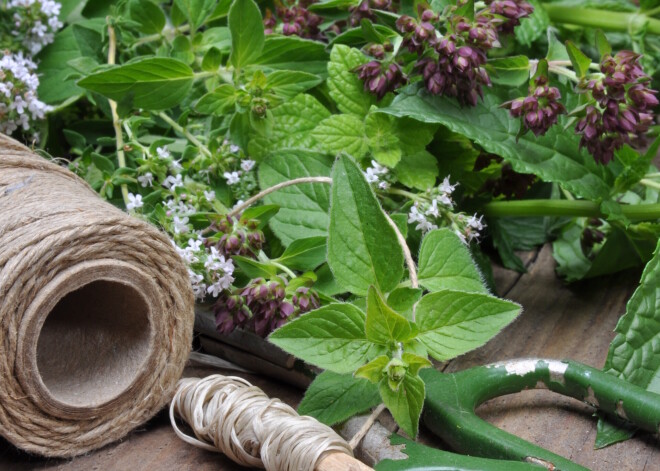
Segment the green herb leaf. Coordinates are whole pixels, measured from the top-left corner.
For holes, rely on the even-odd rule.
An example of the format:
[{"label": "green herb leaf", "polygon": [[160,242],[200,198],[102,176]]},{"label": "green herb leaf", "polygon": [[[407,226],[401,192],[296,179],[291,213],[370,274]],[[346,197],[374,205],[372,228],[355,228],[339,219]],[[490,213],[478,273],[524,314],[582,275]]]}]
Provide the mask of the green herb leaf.
[{"label": "green herb leaf", "polygon": [[333,48],[330,55],[330,61],[327,66],[329,75],[328,86],[331,97],[336,101],[338,109],[344,113],[353,114],[362,118],[368,113],[370,108],[375,102],[375,98],[371,95],[364,91],[363,84],[354,72],[355,68],[367,62],[368,60],[365,55],[358,50],[344,45],[337,44]]},{"label": "green herb leaf", "polygon": [[327,248],[326,237],[322,236],[303,238],[294,240],[286,249],[282,255],[274,261],[283,264],[290,268],[301,271],[306,271],[313,270],[325,261]]},{"label": "green herb leaf", "polygon": [[329,111],[312,96],[305,94],[300,94],[291,100],[280,105],[273,109],[272,114],[273,128],[270,135],[266,137],[256,137],[250,140],[249,151],[252,156],[258,158],[263,158],[271,152],[294,148],[309,149],[316,147],[316,141],[312,138],[311,133],[322,120],[330,116]]},{"label": "green herb leaf", "polygon": [[396,175],[400,182],[407,186],[424,191],[435,186],[436,181],[439,173],[436,158],[426,150],[420,150],[413,153],[405,155],[394,169]]},{"label": "green herb leaf", "polygon": [[591,59],[587,56],[571,41],[566,41],[566,48],[572,65],[578,77],[582,78],[586,76],[589,70],[589,67],[591,63]]},{"label": "green herb leaf", "polygon": [[261,55],[265,39],[263,23],[261,13],[257,4],[252,0],[234,0],[228,15],[228,21],[231,37],[232,44],[230,60],[232,64],[236,69],[240,69],[245,66],[254,62]]},{"label": "green herb leaf", "polygon": [[399,426],[411,437],[415,438],[418,432],[419,420],[422,409],[425,396],[425,386],[423,381],[417,376],[406,374],[397,391],[392,391],[385,378],[379,385],[379,391],[384,402]]},{"label": "green herb leaf", "polygon": [[[286,247],[297,239],[318,236],[326,237],[329,223],[328,211],[330,207],[330,189],[329,185],[317,183],[311,183],[286,187],[263,198],[266,203],[278,205],[281,209],[269,222],[271,229]],[[330,176],[332,164],[332,158],[313,152],[300,150],[278,151],[260,165],[258,171],[259,184],[261,188],[268,188],[284,181],[302,177],[317,176]]]},{"label": "green herb leaf", "polygon": [[419,258],[419,267],[418,276],[420,284],[431,292],[447,289],[478,293],[488,293],[481,276],[467,248],[453,231],[445,228],[429,232],[422,241]]},{"label": "green herb leaf", "polygon": [[330,426],[342,422],[355,415],[363,412],[380,403],[380,397],[377,386],[363,379],[355,378],[349,374],[342,375],[329,371],[325,371],[314,379],[308,388],[303,399],[298,407],[298,414],[307,415],[314,417],[321,422]]},{"label": "green herb leaf", "polygon": [[214,9],[217,0],[174,0],[174,3],[177,7],[186,17],[193,32],[197,30],[204,22],[209,15]]},{"label": "green herb leaf", "polygon": [[164,13],[161,8],[150,0],[131,0],[129,4],[129,11],[131,20],[136,21],[140,26],[140,31],[145,34],[156,34],[161,32],[166,23],[166,19]]},{"label": "green herb leaf", "polygon": [[366,337],[374,343],[391,347],[398,342],[404,342],[412,338],[416,334],[416,330],[413,325],[404,317],[393,310],[386,304],[381,295],[375,287],[371,286],[368,288],[367,299]]},{"label": "green herb leaf", "polygon": [[550,20],[546,11],[538,1],[534,0],[527,0],[535,9],[529,17],[521,19],[520,25],[516,27],[514,32],[517,42],[530,46],[537,39],[547,30],[550,25]]},{"label": "green herb leaf", "polygon": [[368,145],[373,158],[378,162],[393,169],[401,159],[402,154],[400,144],[396,132],[396,120],[391,116],[380,113],[373,113],[368,114],[365,120],[365,130],[368,141]]},{"label": "green herb leaf", "polygon": [[612,51],[612,47],[609,42],[602,30],[598,29],[595,31],[596,47],[602,59],[605,55],[610,55]]},{"label": "green herb leaf", "polygon": [[277,274],[277,268],[273,266],[258,261],[251,258],[236,255],[232,257],[239,268],[249,277],[253,279],[256,278],[271,278]]},{"label": "green herb leaf", "polygon": [[503,328],[519,315],[521,308],[517,304],[490,296],[482,294],[446,290],[428,294],[419,301],[416,308],[416,319],[419,332],[418,338],[426,347],[430,355],[440,361],[448,360],[481,346],[493,337]]},{"label": "green herb leaf", "polygon": [[418,288],[401,287],[395,289],[388,295],[387,304],[398,313],[401,314],[409,320],[412,320],[412,314],[414,306],[421,298],[422,294],[422,290]]},{"label": "green herb leaf", "polygon": [[491,78],[494,83],[499,84],[516,87],[526,83],[529,78],[530,70],[530,66],[528,57],[523,55],[509,57],[492,59],[488,61],[488,68],[491,72]]},{"label": "green herb leaf", "polygon": [[374,285],[385,293],[394,288],[403,275],[403,253],[396,236],[360,168],[347,155],[341,155],[335,163],[332,173],[332,194],[328,243],[328,263],[341,287],[355,294],[366,296],[369,286]]},{"label": "green herb leaf", "polygon": [[277,70],[268,75],[267,80],[267,89],[271,90],[277,95],[287,100],[291,99],[300,93],[312,88],[322,82],[321,78],[315,75],[299,71]]},{"label": "green herb leaf", "polygon": [[331,304],[305,314],[287,323],[269,336],[269,341],[291,354],[309,363],[337,373],[350,373],[366,362],[382,353],[382,348],[375,345],[367,340],[365,334],[365,314],[358,308],[350,304]]},{"label": "green herb leaf", "polygon": [[232,85],[226,84],[222,84],[211,92],[203,95],[195,105],[195,110],[200,113],[214,115],[222,115],[233,109],[236,101],[236,90]]},{"label": "green herb leaf", "polygon": [[357,369],[353,376],[366,379],[371,383],[378,384],[386,373],[385,368],[391,359],[386,355],[381,355],[368,363]]},{"label": "green herb leaf", "polygon": [[257,59],[253,64],[266,65],[271,69],[294,70],[309,73],[325,77],[327,73],[327,62],[330,55],[326,52],[324,43],[316,41],[303,39],[296,36],[267,35],[265,41],[261,55]]},{"label": "green herb leaf", "polygon": [[579,151],[579,138],[573,133],[565,133],[559,125],[552,128],[544,136],[536,137],[529,133],[517,139],[520,126],[519,120],[510,119],[507,111],[500,108],[500,104],[507,99],[490,90],[484,90],[484,99],[477,106],[468,108],[462,107],[454,99],[430,95],[417,84],[406,88],[397,96],[390,107],[380,110],[396,116],[407,116],[423,122],[443,124],[453,131],[463,135],[476,142],[487,151],[503,157],[510,162],[514,170],[521,173],[534,173],[546,181],[558,182],[565,188],[579,196],[589,199],[596,200],[609,197],[612,173],[609,168],[597,165],[586,150]]},{"label": "green herb leaf", "polygon": [[337,154],[343,151],[348,153],[358,160],[366,154],[368,148],[365,136],[365,127],[362,120],[353,115],[347,114],[336,114],[330,116],[322,121],[314,130],[311,135],[318,142],[321,149],[329,153]]},{"label": "green herb leaf", "polygon": [[[626,307],[626,314],[620,319],[615,328],[616,336],[611,343],[606,361],[603,370],[651,392],[660,393],[660,352],[656,347],[660,341],[660,242],[658,242],[653,258],[645,267],[640,281],[640,285],[630,299]],[[606,431],[599,430],[600,442],[601,447],[630,437],[629,431],[623,431],[619,434],[611,434],[606,442],[602,436]]]},{"label": "green herb leaf", "polygon": [[431,362],[428,358],[411,353],[403,353],[402,359],[406,364],[410,375],[414,376],[418,375],[419,370],[423,368],[427,368],[432,366]]},{"label": "green herb leaf", "polygon": [[193,72],[191,68],[179,60],[168,58],[153,57],[139,60],[89,75],[78,82],[79,86],[107,97],[115,101],[132,100],[133,107],[154,110],[160,110],[174,107],[184,99],[192,87],[193,79]]}]

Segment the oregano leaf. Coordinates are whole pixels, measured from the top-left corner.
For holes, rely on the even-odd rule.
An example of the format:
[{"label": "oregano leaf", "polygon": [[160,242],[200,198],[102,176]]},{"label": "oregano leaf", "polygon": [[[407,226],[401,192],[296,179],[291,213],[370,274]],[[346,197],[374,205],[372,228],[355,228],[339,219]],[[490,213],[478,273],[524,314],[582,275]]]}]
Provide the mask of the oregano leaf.
[{"label": "oregano leaf", "polygon": [[254,62],[260,57],[264,45],[265,37],[262,17],[258,5],[252,0],[234,0],[228,14],[228,21],[231,38],[231,51],[230,60],[232,64],[236,69],[240,69],[245,66]]},{"label": "oregano leaf", "polygon": [[394,230],[390,225],[362,171],[350,157],[342,154],[336,161],[332,171],[332,193],[328,242],[328,263],[338,283],[346,290],[358,295],[365,295],[372,284],[385,293],[394,288],[403,274],[403,253]]},{"label": "oregano leaf", "polygon": [[379,390],[381,397],[397,423],[410,437],[415,438],[418,432],[419,421],[425,397],[425,386],[423,380],[417,376],[406,374],[403,380],[396,391],[392,391],[386,379],[382,380],[379,385]]},{"label": "oregano leaf", "polygon": [[371,286],[368,288],[367,299],[366,335],[369,340],[375,343],[388,346],[392,346],[399,342],[404,342],[414,337],[416,333],[416,328],[403,316],[397,313],[386,304],[381,295],[375,287]]}]

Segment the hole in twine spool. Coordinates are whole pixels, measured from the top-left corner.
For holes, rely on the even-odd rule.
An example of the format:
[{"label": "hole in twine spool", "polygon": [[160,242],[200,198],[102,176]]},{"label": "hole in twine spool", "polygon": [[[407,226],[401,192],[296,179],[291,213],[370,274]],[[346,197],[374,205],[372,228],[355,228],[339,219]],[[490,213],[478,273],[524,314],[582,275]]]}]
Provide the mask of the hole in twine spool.
[{"label": "hole in twine spool", "polygon": [[74,418],[102,412],[109,409],[148,376],[155,361],[153,353],[154,319],[153,313],[158,312],[159,304],[152,281],[143,273],[134,267],[123,262],[103,260],[79,265],[58,275],[40,294],[31,305],[19,335],[18,361],[26,365],[19,379],[29,394],[49,412],[61,417]]}]

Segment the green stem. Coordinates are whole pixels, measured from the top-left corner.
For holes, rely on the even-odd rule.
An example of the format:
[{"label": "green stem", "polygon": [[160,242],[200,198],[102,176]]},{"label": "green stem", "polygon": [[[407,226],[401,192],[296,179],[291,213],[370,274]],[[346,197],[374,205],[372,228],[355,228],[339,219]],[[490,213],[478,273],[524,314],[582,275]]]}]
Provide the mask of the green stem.
[{"label": "green stem", "polygon": [[175,29],[169,28],[165,29],[160,33],[145,36],[141,38],[134,42],[131,46],[133,48],[152,42],[157,41],[169,35],[173,36],[178,33],[188,32],[190,29],[190,25],[184,25]]},{"label": "green stem", "polygon": [[576,83],[580,82],[575,72],[564,67],[550,65],[548,69],[549,71],[554,73],[558,75],[561,75],[566,77],[570,80]]},{"label": "green stem", "polygon": [[543,3],[542,5],[552,22],[570,24],[588,27],[599,28],[610,31],[618,31],[627,32],[632,29],[636,30],[642,27],[646,24],[648,32],[652,34],[660,34],[660,20],[649,18],[645,13],[629,12],[615,12],[596,9],[575,7],[550,3]]},{"label": "green stem", "polygon": [[[484,207],[483,213],[489,217],[522,217],[555,216],[578,217],[606,217],[601,211],[598,203],[584,200],[521,200],[519,201],[498,201],[487,203]],[[660,218],[660,203],[653,204],[621,205],[623,215],[632,220],[652,220]]]},{"label": "green stem", "polygon": [[422,195],[413,193],[408,191],[396,188],[388,188],[387,190],[383,190],[385,193],[403,196],[410,199],[414,201],[427,201]]},{"label": "green stem", "polygon": [[175,121],[163,112],[159,112],[158,116],[166,122],[176,131],[182,134],[202,152],[206,156],[210,158],[212,157],[211,151],[193,135],[187,130],[181,126]]},{"label": "green stem", "polygon": [[660,183],[647,179],[641,179],[639,183],[650,188],[657,189],[655,190],[660,190]]},{"label": "green stem", "polygon": [[267,263],[279,269],[284,272],[292,278],[290,279],[296,278],[296,274],[292,271],[287,267],[277,262],[275,262],[271,260],[270,259]]}]

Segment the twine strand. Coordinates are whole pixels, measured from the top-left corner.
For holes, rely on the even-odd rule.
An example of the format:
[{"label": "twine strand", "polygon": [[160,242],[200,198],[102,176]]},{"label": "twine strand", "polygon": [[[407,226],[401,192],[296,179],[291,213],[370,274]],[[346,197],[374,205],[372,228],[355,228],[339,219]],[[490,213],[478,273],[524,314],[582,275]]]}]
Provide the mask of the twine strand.
[{"label": "twine strand", "polygon": [[[189,444],[210,451],[221,452],[240,465],[263,468],[269,471],[313,471],[324,454],[332,451],[345,453],[352,456],[352,451],[348,444],[329,427],[310,417],[298,415],[294,409],[277,399],[270,399],[263,391],[242,378],[232,376],[212,375],[202,379],[186,378],[179,381],[177,390],[170,406],[170,419],[176,435]],[[195,437],[186,434],[177,425],[177,416],[190,426]]]}]

